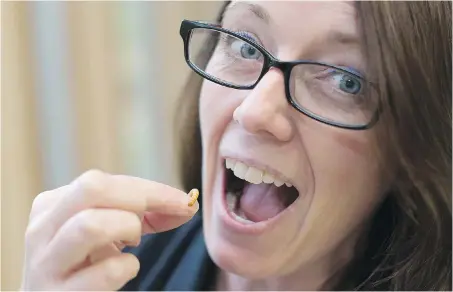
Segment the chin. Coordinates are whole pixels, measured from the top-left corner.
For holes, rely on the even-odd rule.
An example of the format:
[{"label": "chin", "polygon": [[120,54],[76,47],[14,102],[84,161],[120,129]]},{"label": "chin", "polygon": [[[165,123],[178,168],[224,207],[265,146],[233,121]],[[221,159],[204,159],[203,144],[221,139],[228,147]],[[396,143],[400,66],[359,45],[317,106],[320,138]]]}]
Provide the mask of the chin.
[{"label": "chin", "polygon": [[292,245],[290,241],[275,241],[270,239],[271,234],[245,234],[236,230],[224,222],[227,219],[232,219],[224,212],[218,212],[212,205],[203,209],[203,222],[204,226],[203,230],[208,253],[215,264],[224,271],[252,280],[256,280],[279,276],[284,270],[286,258],[291,252],[287,247]]},{"label": "chin", "polygon": [[206,242],[208,253],[215,264],[224,271],[252,280],[257,280],[266,278],[271,276],[275,276],[277,266],[264,257],[256,254],[247,249],[236,245],[224,239],[220,236],[210,235],[212,236],[207,236],[205,231]]}]

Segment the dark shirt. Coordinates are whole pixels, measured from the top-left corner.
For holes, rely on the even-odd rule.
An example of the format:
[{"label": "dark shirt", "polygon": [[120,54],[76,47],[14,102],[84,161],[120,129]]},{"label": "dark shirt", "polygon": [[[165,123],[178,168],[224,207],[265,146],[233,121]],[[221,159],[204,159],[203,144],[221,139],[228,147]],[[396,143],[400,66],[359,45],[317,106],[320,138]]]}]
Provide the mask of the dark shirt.
[{"label": "dark shirt", "polygon": [[178,228],[167,232],[144,236],[140,245],[135,248],[125,249],[126,252],[130,252],[136,255],[140,262],[140,270],[137,276],[126,284],[121,290],[126,291],[154,291],[159,290],[172,291],[176,290],[181,291],[198,291],[215,290],[215,277],[217,268],[208,255],[204,239],[203,233],[201,216],[197,214],[189,222]]}]

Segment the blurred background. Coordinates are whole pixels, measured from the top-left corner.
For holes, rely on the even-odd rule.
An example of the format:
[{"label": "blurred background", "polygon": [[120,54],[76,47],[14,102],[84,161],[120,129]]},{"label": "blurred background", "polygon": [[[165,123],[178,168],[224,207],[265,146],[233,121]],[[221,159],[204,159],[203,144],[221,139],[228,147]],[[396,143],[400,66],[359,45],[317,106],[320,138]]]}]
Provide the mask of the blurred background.
[{"label": "blurred background", "polygon": [[179,26],[182,19],[203,20],[214,20],[222,2],[217,1],[145,2],[36,2],[7,2],[1,1],[1,131],[1,290],[15,290],[19,288],[22,268],[24,234],[32,201],[40,192],[67,184],[85,170],[96,168],[109,172],[133,175],[177,186],[173,138],[173,113],[189,71],[183,59],[183,44],[179,34]]}]

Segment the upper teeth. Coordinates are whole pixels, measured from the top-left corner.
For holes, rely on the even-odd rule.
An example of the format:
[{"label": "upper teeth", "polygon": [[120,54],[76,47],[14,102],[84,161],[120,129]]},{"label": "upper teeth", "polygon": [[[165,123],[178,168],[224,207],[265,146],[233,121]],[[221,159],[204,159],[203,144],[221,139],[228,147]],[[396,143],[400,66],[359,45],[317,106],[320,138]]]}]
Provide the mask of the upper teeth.
[{"label": "upper teeth", "polygon": [[274,184],[279,187],[285,184],[289,187],[293,186],[290,183],[286,182],[282,179],[274,176],[262,170],[249,166],[242,162],[234,160],[230,158],[226,158],[226,168],[233,171],[235,176],[248,182],[255,184],[265,183],[268,184]]}]

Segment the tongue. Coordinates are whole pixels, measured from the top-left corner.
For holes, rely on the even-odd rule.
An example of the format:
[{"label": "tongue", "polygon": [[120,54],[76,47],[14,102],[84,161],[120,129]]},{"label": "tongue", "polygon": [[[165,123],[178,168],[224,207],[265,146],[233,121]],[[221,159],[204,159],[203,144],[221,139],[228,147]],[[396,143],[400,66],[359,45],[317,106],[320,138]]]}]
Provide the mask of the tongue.
[{"label": "tongue", "polygon": [[266,184],[262,183],[257,185],[255,184],[248,184],[244,187],[243,192],[240,198],[240,208],[246,217],[250,220],[256,222],[264,221],[275,216],[279,213],[285,209],[285,207],[282,201],[279,196],[279,190],[275,185],[271,184]]}]

